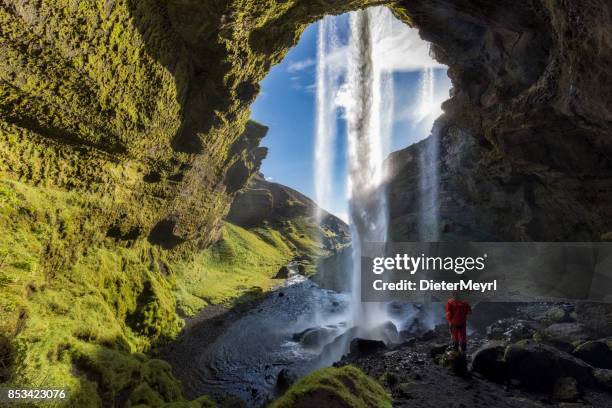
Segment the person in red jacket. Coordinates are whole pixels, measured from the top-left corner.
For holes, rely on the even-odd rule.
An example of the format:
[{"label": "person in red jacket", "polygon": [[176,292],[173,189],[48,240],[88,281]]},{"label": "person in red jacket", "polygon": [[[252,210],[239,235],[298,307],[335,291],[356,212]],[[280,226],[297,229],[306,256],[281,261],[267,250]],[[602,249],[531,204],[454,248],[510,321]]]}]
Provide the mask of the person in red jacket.
[{"label": "person in red jacket", "polygon": [[454,351],[460,348],[462,352],[466,352],[467,340],[466,332],[467,316],[472,312],[470,304],[467,302],[459,299],[459,292],[453,291],[450,298],[446,303],[445,310],[446,319],[450,327],[451,339]]}]

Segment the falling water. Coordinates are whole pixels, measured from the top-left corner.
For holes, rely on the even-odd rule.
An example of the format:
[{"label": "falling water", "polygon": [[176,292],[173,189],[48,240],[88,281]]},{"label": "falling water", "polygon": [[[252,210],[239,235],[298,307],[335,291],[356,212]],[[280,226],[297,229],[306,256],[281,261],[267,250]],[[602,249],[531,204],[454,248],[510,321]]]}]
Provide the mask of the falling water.
[{"label": "falling water", "polygon": [[[336,99],[339,87],[339,78],[342,73],[339,64],[333,63],[333,56],[339,52],[339,42],[335,17],[327,16],[320,23],[318,28],[317,49],[316,98],[315,164],[314,168],[315,184],[315,197],[319,207],[328,209],[332,207],[333,187],[333,164],[335,160],[336,122]],[[320,222],[321,211],[316,214]]]},{"label": "falling water", "polygon": [[380,73],[373,59],[373,47],[376,43],[374,28],[380,15],[372,10],[353,12],[350,19],[351,35],[349,46],[347,88],[350,103],[346,108],[348,147],[348,191],[350,211],[350,222],[353,240],[352,307],[353,325],[367,330],[385,321],[383,304],[361,303],[360,270],[361,246],[363,242],[385,242],[387,237],[388,217],[386,194],[382,187],[384,176],[384,131],[389,129],[381,114],[384,100],[393,95],[382,95],[382,90]]},{"label": "falling water", "polygon": [[[350,13],[348,43],[339,40],[338,20],[334,17],[324,17],[319,26],[317,47],[315,168],[316,200],[322,208],[332,208],[334,195],[333,172],[336,142],[338,109],[342,109],[346,122],[347,144],[347,195],[349,206],[349,221],[352,237],[353,264],[350,276],[351,308],[350,324],[361,329],[361,335],[371,335],[371,329],[387,320],[384,304],[361,303],[360,272],[361,245],[365,242],[386,242],[388,232],[388,207],[384,184],[385,176],[384,159],[390,153],[393,118],[393,70],[412,70],[416,66],[425,66],[419,97],[419,106],[415,116],[418,123],[435,115],[433,62],[426,52],[416,30],[411,29],[395,19],[390,11],[382,6]],[[420,159],[422,176],[422,213],[427,212],[427,221],[418,226],[420,235],[425,237],[425,232],[437,231],[437,225],[432,224],[437,216],[437,172],[431,164],[436,162],[437,151],[427,149]],[[430,143],[433,150],[436,143]]]},{"label": "falling water", "polygon": [[[418,236],[420,241],[434,242],[439,240],[439,172],[438,168],[439,148],[439,142],[437,132],[433,129],[431,135],[423,142],[425,146],[420,150],[418,159],[419,167],[419,195],[420,199],[419,206]],[[432,68],[425,68],[422,74],[419,105],[417,111],[421,121],[438,113],[434,104],[435,77]]]}]

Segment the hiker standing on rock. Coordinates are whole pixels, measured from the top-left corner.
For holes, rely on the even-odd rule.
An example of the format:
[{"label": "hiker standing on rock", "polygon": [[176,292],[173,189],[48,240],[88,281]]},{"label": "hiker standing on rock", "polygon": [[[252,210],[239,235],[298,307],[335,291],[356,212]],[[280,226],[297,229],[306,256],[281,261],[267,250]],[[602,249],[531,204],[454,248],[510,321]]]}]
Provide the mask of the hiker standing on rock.
[{"label": "hiker standing on rock", "polygon": [[445,315],[450,327],[451,340],[453,349],[456,351],[460,348],[465,354],[467,343],[466,327],[467,321],[467,316],[472,312],[470,304],[467,302],[459,299],[459,293],[456,291],[451,291],[450,298],[447,302],[445,308]]}]

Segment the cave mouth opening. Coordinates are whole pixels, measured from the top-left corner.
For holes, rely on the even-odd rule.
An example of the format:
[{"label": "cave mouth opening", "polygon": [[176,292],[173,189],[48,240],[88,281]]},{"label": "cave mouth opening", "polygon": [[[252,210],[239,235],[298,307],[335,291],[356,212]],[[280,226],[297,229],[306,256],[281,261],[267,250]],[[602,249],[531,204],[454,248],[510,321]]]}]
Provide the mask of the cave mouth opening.
[{"label": "cave mouth opening", "polygon": [[[350,165],[347,114],[353,103],[348,75],[351,46],[351,16],[359,12],[354,11],[334,16],[327,16],[309,25],[302,34],[298,42],[278,65],[274,66],[260,84],[261,90],[252,107],[251,119],[270,127],[263,143],[268,149],[268,155],[262,164],[261,171],[267,180],[289,186],[314,199],[319,206],[347,222],[349,218],[348,169]],[[449,96],[451,85],[446,66],[432,58],[429,43],[421,38],[418,31],[399,20],[384,5],[365,9],[373,11],[371,54],[375,72],[374,88],[378,112],[374,121],[378,122],[381,162],[391,153],[416,143],[430,135],[433,123],[442,113],[441,105]]]}]

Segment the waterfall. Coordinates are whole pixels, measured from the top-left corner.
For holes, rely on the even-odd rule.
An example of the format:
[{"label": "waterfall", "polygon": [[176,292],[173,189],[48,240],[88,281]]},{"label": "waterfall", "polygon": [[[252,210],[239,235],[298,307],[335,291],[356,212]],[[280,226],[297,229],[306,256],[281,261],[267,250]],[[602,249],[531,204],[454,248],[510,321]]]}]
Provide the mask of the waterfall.
[{"label": "waterfall", "polygon": [[[335,187],[333,178],[336,154],[338,112],[343,113],[346,126],[346,150],[348,215],[352,238],[352,269],[346,284],[351,293],[349,327],[357,327],[360,336],[377,337],[374,328],[388,320],[384,303],[362,303],[360,281],[361,247],[363,242],[387,242],[389,217],[386,192],[384,188],[386,173],[383,161],[391,151],[391,137],[394,119],[394,99],[393,72],[397,70],[410,71],[424,67],[419,92],[419,103],[414,119],[422,125],[436,114],[434,90],[434,61],[428,56],[428,47],[418,36],[418,32],[395,19],[386,7],[376,7],[350,13],[347,28],[345,20],[327,16],[319,23],[317,43],[315,161],[314,165],[316,202],[323,208],[332,209]],[[419,160],[421,175],[421,214],[427,214],[419,225],[419,236],[436,240],[437,222],[437,143],[428,143]],[[348,28],[348,36],[344,35]]]},{"label": "waterfall", "polygon": [[373,48],[376,43],[376,34],[373,30],[380,16],[375,10],[352,12],[350,19],[350,37],[348,59],[348,70],[346,88],[348,104],[346,108],[348,147],[348,185],[349,213],[353,247],[352,299],[352,311],[353,325],[366,330],[384,322],[385,318],[383,305],[365,303],[361,303],[360,271],[361,243],[366,242],[386,242],[388,223],[386,195],[382,187],[385,172],[383,167],[385,140],[388,136],[384,134],[391,126],[382,119],[388,119],[387,115],[382,115],[381,110],[388,95],[383,95],[382,90],[392,90],[392,86],[382,86],[381,75],[373,59]]},{"label": "waterfall", "polygon": [[[418,158],[419,178],[419,198],[418,239],[422,241],[434,242],[439,240],[439,171],[438,167],[439,149],[439,142],[437,132],[433,129],[431,135],[421,143],[425,145],[420,149]],[[430,120],[434,115],[438,116],[439,110],[434,103],[435,80],[433,68],[427,68],[422,71],[419,100],[417,112],[420,121]]]},{"label": "waterfall", "polygon": [[[342,74],[342,68],[329,60],[340,50],[336,22],[334,17],[326,16],[319,24],[317,42],[316,89],[316,122],[314,168],[315,190],[315,197],[320,209],[332,209],[333,167],[335,159],[335,146],[337,129],[336,122],[336,99],[339,87],[339,79]],[[319,211],[317,217],[320,223],[321,212]]]}]

